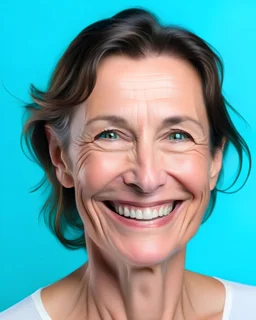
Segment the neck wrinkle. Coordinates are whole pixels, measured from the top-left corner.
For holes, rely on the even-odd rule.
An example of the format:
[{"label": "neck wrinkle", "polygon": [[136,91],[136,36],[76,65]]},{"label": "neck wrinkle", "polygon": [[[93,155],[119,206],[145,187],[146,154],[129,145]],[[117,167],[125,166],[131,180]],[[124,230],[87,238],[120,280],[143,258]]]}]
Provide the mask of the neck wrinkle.
[{"label": "neck wrinkle", "polygon": [[115,259],[111,257],[109,252],[105,252],[97,247],[91,240],[87,241],[87,245],[89,260],[85,267],[85,273],[83,279],[86,283],[85,295],[90,295],[86,297],[87,305],[87,317],[89,309],[91,319],[98,320],[145,320],[145,315],[147,320],[184,320],[189,312],[183,308],[188,305],[183,300],[188,298],[185,285],[184,269],[186,249],[177,252],[165,262],[156,266],[141,268],[130,266],[121,262],[116,263]]}]

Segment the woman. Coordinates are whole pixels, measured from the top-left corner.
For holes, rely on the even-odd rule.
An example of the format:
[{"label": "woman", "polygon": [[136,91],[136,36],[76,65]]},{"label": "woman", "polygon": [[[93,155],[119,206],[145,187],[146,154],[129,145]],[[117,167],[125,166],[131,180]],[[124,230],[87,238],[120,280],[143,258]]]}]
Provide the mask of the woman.
[{"label": "woman", "polygon": [[[41,289],[1,314],[0,319],[94,319],[142,320],[201,319],[255,319],[256,288],[194,273],[184,269],[187,244],[212,211],[216,198],[216,185],[222,169],[222,158],[231,142],[238,152],[241,164],[244,150],[250,159],[250,151],[229,117],[225,100],[221,92],[222,80],[222,65],[220,59],[204,41],[192,33],[180,28],[161,26],[155,17],[145,10],[132,9],[121,12],[109,19],[97,22],[84,29],[73,41],[59,62],[46,92],[39,91],[33,85],[31,93],[34,103],[28,106],[31,115],[24,128],[26,141],[42,166],[52,186],[52,191],[43,208],[58,239],[69,248],[87,247],[89,261],[57,283]],[[67,226],[75,228],[80,233],[76,239],[69,239],[64,231]]]}]

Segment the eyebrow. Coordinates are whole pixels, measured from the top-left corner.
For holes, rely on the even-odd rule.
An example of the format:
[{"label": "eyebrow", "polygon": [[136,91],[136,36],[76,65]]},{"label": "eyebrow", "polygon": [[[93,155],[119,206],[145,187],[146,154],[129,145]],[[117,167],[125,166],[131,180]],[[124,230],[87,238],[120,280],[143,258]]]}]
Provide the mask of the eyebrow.
[{"label": "eyebrow", "polygon": [[[91,119],[86,123],[86,127],[87,126],[97,121],[106,121],[114,125],[124,126],[125,127],[129,127],[127,120],[119,116],[113,115],[104,115],[106,116],[101,115],[103,116],[98,116]],[[201,126],[200,122],[188,116],[172,116],[163,120],[163,121],[160,127],[164,127],[171,126],[179,124],[186,122],[191,122],[195,124],[202,130],[203,130],[202,126]]]},{"label": "eyebrow", "polygon": [[165,119],[164,120],[162,124],[163,127],[175,125],[180,124],[186,122],[191,122],[201,129],[202,131],[203,129],[200,122],[195,119],[192,118],[188,116],[173,116]]},{"label": "eyebrow", "polygon": [[107,115],[103,116],[98,116],[91,119],[85,124],[87,126],[94,122],[99,121],[106,121],[113,124],[118,125],[126,126],[127,127],[129,126],[127,120],[119,116],[113,115]]}]

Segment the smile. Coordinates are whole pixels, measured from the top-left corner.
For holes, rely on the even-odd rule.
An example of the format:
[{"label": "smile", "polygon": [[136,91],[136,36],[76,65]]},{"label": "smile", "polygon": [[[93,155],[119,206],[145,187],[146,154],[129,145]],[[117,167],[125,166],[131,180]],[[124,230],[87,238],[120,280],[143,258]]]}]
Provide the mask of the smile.
[{"label": "smile", "polygon": [[121,216],[125,217],[128,219],[140,220],[141,221],[145,220],[147,221],[157,219],[161,217],[167,216],[174,210],[176,205],[178,201],[175,201],[156,206],[142,207],[130,206],[123,204],[117,203],[110,201],[106,201],[105,204],[108,208]]}]

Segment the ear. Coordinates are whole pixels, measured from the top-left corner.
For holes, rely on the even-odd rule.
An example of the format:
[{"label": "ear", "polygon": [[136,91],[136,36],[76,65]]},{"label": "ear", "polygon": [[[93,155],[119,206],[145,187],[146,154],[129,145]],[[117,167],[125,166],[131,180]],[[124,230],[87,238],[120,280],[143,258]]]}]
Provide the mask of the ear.
[{"label": "ear", "polygon": [[49,150],[50,157],[53,165],[54,165],[57,178],[62,185],[67,188],[71,188],[74,187],[74,182],[73,177],[69,170],[68,166],[64,159],[64,153],[60,146],[59,142],[54,131],[53,130],[49,125],[45,125],[45,131],[48,142]]},{"label": "ear", "polygon": [[212,160],[210,171],[210,190],[212,191],[215,187],[217,183],[218,178],[222,167],[223,159],[224,145],[225,147],[226,140],[224,140],[222,144],[221,148],[217,149]]}]

